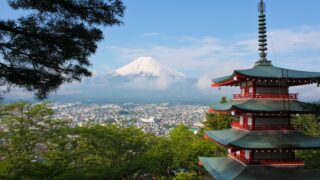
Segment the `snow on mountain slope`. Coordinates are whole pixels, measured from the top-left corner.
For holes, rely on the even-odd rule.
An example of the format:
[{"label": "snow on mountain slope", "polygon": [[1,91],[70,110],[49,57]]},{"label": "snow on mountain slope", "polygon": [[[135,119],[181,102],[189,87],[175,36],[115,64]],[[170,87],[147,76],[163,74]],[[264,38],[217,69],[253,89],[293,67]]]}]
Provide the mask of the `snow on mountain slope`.
[{"label": "snow on mountain slope", "polygon": [[168,76],[173,77],[179,79],[187,77],[183,74],[175,70],[162,65],[163,64],[158,63],[154,58],[150,57],[139,57],[132,62],[120,68],[115,71],[117,75],[124,76],[138,76],[136,75],[149,76],[157,77],[164,76]]}]

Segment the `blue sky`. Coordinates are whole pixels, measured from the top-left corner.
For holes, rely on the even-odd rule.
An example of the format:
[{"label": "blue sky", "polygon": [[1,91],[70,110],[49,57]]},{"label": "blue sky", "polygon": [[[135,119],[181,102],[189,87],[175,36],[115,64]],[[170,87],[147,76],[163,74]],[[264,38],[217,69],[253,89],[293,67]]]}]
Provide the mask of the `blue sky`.
[{"label": "blue sky", "polygon": [[[228,48],[234,44],[256,38],[257,30],[257,8],[258,0],[225,0],[221,1],[215,0],[203,0],[199,1],[183,0],[141,0],[137,1],[129,0],[123,0],[126,6],[125,17],[123,18],[124,24],[120,26],[104,29],[105,40],[99,44],[99,48],[96,54],[90,58],[93,64],[92,69],[97,72],[102,72],[117,68],[131,61],[136,57],[148,55],[154,56],[160,56],[156,53],[175,53],[183,53],[183,49],[188,51],[202,47],[210,39]],[[299,32],[307,34],[314,30],[318,31],[320,27],[318,8],[320,7],[320,1],[314,0],[308,0],[308,2],[295,0],[284,0],[280,1],[274,0],[266,0],[267,8],[267,23],[269,31],[282,31]],[[163,59],[168,57],[155,57],[158,61],[177,69],[190,76],[195,77],[201,76],[204,71],[208,71],[210,69],[201,69],[201,66],[193,67],[192,63],[188,66],[178,66],[184,63],[183,59],[177,60],[180,56],[169,59]],[[278,49],[270,46],[278,46],[273,44],[274,39],[270,35],[269,40],[269,57],[272,61],[274,57],[278,64],[283,64],[276,58],[285,57],[290,60],[297,53],[285,54],[282,53],[282,48],[279,49],[280,57],[276,57]],[[24,14],[23,12],[18,12],[11,10],[6,1],[2,0],[0,3],[0,18],[17,17]],[[299,50],[299,57],[304,56],[310,58],[311,55],[318,56],[320,53],[307,49]],[[248,54],[248,64],[252,63],[256,59],[255,47],[253,47],[252,54]],[[203,63],[199,57],[193,63],[202,63],[204,67],[210,67],[210,59]],[[220,59],[212,59],[212,65],[216,64]],[[169,62],[174,60],[179,61],[175,63]],[[226,55],[229,59],[234,57]],[[239,47],[239,52],[244,50]],[[234,59],[240,58],[235,55]],[[221,61],[225,61],[222,57]]]},{"label": "blue sky", "polygon": [[[201,0],[197,1],[185,0],[123,0],[126,7],[123,25],[104,29],[105,40],[99,43],[97,53],[91,57],[92,69],[97,75],[107,73],[124,65],[141,56],[151,56],[161,63],[177,70],[191,77],[199,78],[199,86],[210,89],[210,78],[229,74],[235,69],[250,68],[258,58],[257,51],[257,26],[258,13],[257,8],[259,0]],[[296,69],[312,71],[318,71],[320,66],[320,15],[319,11],[320,0],[312,0],[305,1],[297,0],[265,0],[267,6],[268,50],[268,59],[273,61],[274,65]],[[0,4],[0,18],[13,18],[25,14],[24,12],[15,12],[9,8],[6,1],[2,0]]]},{"label": "blue sky", "polygon": [[[125,64],[130,61],[135,57],[142,55],[147,55],[156,56],[155,58],[165,64],[174,67],[190,76],[199,77],[204,72],[211,71],[208,67],[216,65],[218,61],[224,61],[224,57],[218,58],[213,58],[211,64],[210,59],[206,60],[211,55],[203,54],[204,58],[197,56],[193,58],[195,62],[191,63],[187,66],[179,66],[184,63],[183,56],[173,57],[171,61],[169,56],[159,55],[167,52],[174,56],[184,50],[188,52],[207,47],[205,38],[215,40],[224,47],[227,48],[242,41],[253,40],[257,37],[257,8],[258,0],[230,0],[218,1],[216,0],[188,1],[176,0],[177,1],[167,0],[158,1],[142,0],[137,1],[127,0],[124,2],[127,7],[123,25],[119,27],[114,27],[105,31],[106,40],[100,44],[98,53],[93,58],[93,62],[101,67],[107,66],[113,69]],[[290,1],[286,0],[279,1],[273,0],[267,0],[267,16],[268,30],[277,32],[279,33],[269,37],[269,58],[277,64],[282,65],[280,58],[287,58],[284,62],[289,61],[294,61],[295,57],[308,58],[316,57],[320,54],[316,52],[318,49],[302,49],[297,52],[289,50],[298,48],[288,47],[289,51],[283,52],[283,47],[278,48],[278,46],[290,46],[290,44],[275,44],[279,35],[287,35],[285,31],[289,31],[289,35],[293,36],[298,35],[300,39],[314,31],[319,32],[319,19],[318,7],[320,7],[320,2],[315,0],[310,0],[307,2],[295,0]],[[244,61],[244,66],[247,66],[257,59],[256,47],[252,47],[252,52],[246,56],[240,59]],[[231,58],[238,59],[238,56],[233,56],[228,54],[225,58]],[[203,64],[203,66],[195,66],[192,64]],[[316,70],[311,68],[306,67],[307,70]],[[104,69],[97,68],[98,72]],[[232,50],[237,52],[237,47]],[[244,51],[240,47],[238,51]],[[223,56],[222,53],[217,56]],[[209,49],[207,53],[211,52]],[[174,59],[176,63],[172,62]]]}]

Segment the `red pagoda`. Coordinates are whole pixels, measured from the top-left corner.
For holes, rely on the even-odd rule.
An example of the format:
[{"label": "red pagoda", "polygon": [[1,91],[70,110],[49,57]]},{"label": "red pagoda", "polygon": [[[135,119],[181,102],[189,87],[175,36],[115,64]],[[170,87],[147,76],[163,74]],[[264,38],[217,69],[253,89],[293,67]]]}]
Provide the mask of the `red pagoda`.
[{"label": "red pagoda", "polygon": [[263,0],[260,0],[259,9],[259,54],[260,58],[252,69],[236,70],[230,75],[212,80],[212,87],[229,86],[240,86],[241,94],[234,94],[232,102],[214,104],[209,110],[210,113],[224,114],[231,114],[237,121],[231,123],[231,129],[212,131],[205,131],[205,138],[209,139],[214,142],[224,147],[228,150],[228,157],[213,158],[211,157],[200,157],[200,162],[215,179],[320,179],[320,170],[308,169],[304,167],[304,160],[296,158],[295,154],[295,150],[320,149],[320,139],[302,134],[298,131],[298,127],[292,124],[291,119],[291,114],[305,114],[312,113],[306,107],[307,103],[298,101],[298,94],[294,93],[289,93],[289,87],[316,83],[320,84],[320,73],[292,70],[273,66],[271,61],[267,60],[267,45],[266,24]]}]

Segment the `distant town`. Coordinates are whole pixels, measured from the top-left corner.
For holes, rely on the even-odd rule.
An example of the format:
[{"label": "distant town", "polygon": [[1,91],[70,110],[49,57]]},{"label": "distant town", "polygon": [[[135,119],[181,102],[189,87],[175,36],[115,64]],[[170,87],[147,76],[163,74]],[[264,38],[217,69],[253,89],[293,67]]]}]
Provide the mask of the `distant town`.
[{"label": "distant town", "polygon": [[135,126],[142,129],[145,132],[149,132],[159,136],[166,135],[175,127],[180,124],[183,124],[190,127],[196,134],[204,119],[205,112],[208,108],[207,106],[199,105],[171,104],[167,103],[153,104],[134,104],[130,103],[122,104],[94,104],[72,103],[55,103],[51,105],[55,112],[55,118],[67,119],[72,120],[72,126],[80,126],[86,124],[115,124],[124,127]]}]

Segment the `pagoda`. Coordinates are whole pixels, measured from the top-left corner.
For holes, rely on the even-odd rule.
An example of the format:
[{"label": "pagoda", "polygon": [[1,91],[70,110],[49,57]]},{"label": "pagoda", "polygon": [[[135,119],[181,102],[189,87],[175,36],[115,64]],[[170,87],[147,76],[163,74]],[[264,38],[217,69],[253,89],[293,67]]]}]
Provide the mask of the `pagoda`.
[{"label": "pagoda", "polygon": [[228,152],[228,156],[215,158],[211,157],[200,157],[200,164],[204,166],[210,175],[217,179],[320,179],[320,170],[308,169],[305,167],[304,160],[296,158],[295,154],[296,150],[311,150],[320,148],[320,139],[302,134],[297,130],[300,128],[292,124],[291,119],[291,115],[296,114],[307,114],[312,113],[306,106],[308,104],[298,100],[298,93],[289,93],[289,87],[306,85],[315,83],[320,84],[320,72],[310,72],[287,69],[273,66],[271,61],[267,59],[267,44],[265,6],[263,0],[260,0],[259,7],[259,59],[251,69],[240,70],[236,70],[230,75],[212,80],[212,87],[231,86],[240,86],[241,94],[234,94],[232,101],[225,103],[219,103],[212,105],[209,110],[209,113],[224,114],[231,114],[236,121],[231,123],[231,129],[211,131],[205,131],[205,138],[210,140],[226,148]]}]

